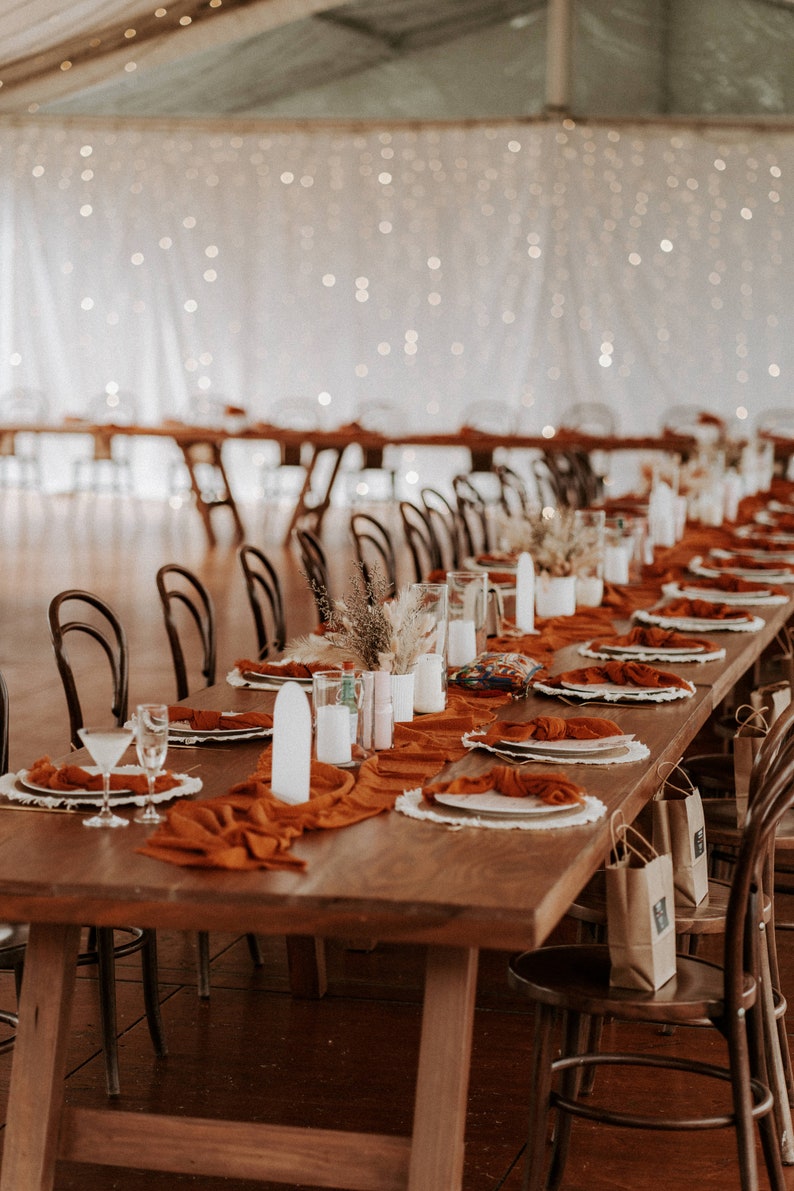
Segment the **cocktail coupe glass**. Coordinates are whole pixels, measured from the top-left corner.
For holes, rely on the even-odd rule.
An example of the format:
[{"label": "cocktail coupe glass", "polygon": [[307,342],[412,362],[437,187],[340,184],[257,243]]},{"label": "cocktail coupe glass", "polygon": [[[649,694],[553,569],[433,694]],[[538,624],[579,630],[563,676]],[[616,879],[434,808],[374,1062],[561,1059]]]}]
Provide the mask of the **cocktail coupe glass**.
[{"label": "cocktail coupe glass", "polygon": [[101,771],[103,783],[102,805],[99,813],[82,820],[85,827],[125,827],[129,824],[126,819],[113,813],[110,807],[110,781],[111,771],[133,739],[133,729],[125,727],[105,727],[103,728],[82,728],[78,730],[80,738]]},{"label": "cocktail coupe glass", "polygon": [[135,734],[137,755],[139,763],[146,772],[148,783],[148,796],[143,807],[134,817],[134,822],[152,825],[163,821],[164,817],[157,811],[153,801],[156,776],[160,773],[167,754],[169,720],[167,704],[141,704],[136,706],[135,721]]}]

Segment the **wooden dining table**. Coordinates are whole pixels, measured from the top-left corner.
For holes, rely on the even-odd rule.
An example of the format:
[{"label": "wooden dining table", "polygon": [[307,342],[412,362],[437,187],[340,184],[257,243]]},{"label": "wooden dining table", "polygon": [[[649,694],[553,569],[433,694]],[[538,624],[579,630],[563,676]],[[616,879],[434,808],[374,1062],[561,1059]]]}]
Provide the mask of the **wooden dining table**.
[{"label": "wooden dining table", "polygon": [[[168,438],[180,449],[190,480],[193,499],[210,545],[217,544],[216,522],[219,509],[231,520],[233,540],[242,543],[246,534],[223,449],[230,442],[271,442],[305,460],[304,479],[296,495],[284,535],[284,544],[289,546],[293,530],[308,520],[318,533],[331,503],[345,452],[354,446],[370,454],[383,452],[388,446],[467,451],[479,470],[491,468],[494,453],[502,449],[542,452],[577,451],[668,451],[685,457],[693,448],[694,440],[686,435],[640,436],[595,436],[582,432],[566,431],[554,436],[488,433],[466,429],[422,434],[408,430],[386,436],[354,424],[330,428],[293,429],[264,422],[236,422],[227,426],[202,426],[170,419],[156,424],[117,425],[69,419],[38,424],[2,423],[0,433],[7,437],[19,434],[90,435],[101,447],[104,457],[110,457],[113,438]],[[201,469],[211,465],[215,479],[211,492],[202,484]]]},{"label": "wooden dining table", "polygon": [[[696,685],[692,697],[662,704],[572,705],[535,693],[501,707],[499,717],[524,720],[538,714],[605,714],[649,746],[649,759],[624,765],[566,767],[568,772],[606,806],[598,821],[554,830],[490,830],[462,824],[455,829],[390,811],[342,829],[306,832],[292,844],[294,853],[305,861],[305,871],[227,871],[175,866],[140,854],[146,829],[132,822],[124,830],[85,831],[79,813],[0,812],[0,919],[31,923],[10,1089],[0,1191],[45,1191],[53,1186],[56,1159],[368,1191],[455,1191],[463,1185],[464,1135],[479,951],[485,949],[509,952],[541,946],[609,850],[610,817],[617,811],[632,821],[717,705],[783,627],[792,609],[789,603],[758,610],[764,622],[759,632],[721,632],[724,660],[675,667]],[[85,922],[118,927],[131,922],[150,928],[251,932],[300,938],[389,941],[425,945],[427,958],[412,1133],[409,1137],[322,1129],[73,1107],[64,1102],[64,1069],[80,929]],[[202,798],[222,794],[256,768],[262,741],[173,749],[171,767],[202,776]],[[223,683],[190,697],[192,706],[237,711],[272,708],[274,694]],[[481,772],[493,759],[475,749],[449,771]],[[553,673],[583,664],[576,645],[555,655]]]}]

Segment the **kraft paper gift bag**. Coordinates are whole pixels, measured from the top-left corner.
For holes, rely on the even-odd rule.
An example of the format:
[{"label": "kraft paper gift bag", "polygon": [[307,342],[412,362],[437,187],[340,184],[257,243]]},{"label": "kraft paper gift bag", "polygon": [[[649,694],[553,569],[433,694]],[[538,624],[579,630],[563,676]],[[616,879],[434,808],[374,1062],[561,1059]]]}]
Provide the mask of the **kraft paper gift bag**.
[{"label": "kraft paper gift bag", "polygon": [[733,764],[737,827],[743,827],[746,819],[749,792],[750,776],[756,757],[763,741],[768,732],[770,724],[763,712],[755,709],[748,705],[742,705],[736,710],[737,729],[733,739]]},{"label": "kraft paper gift bag", "polygon": [[704,813],[700,793],[685,773],[677,767],[665,779],[652,804],[653,844],[661,852],[669,852],[672,858],[674,890],[682,903],[698,906],[708,895],[708,861],[706,846]]},{"label": "kraft paper gift bag", "polygon": [[659,988],[676,974],[674,894],[672,860],[669,854],[660,854],[637,829],[622,822],[613,823],[613,855],[605,870],[607,902],[608,940],[611,965],[610,982],[611,986],[653,991]]}]

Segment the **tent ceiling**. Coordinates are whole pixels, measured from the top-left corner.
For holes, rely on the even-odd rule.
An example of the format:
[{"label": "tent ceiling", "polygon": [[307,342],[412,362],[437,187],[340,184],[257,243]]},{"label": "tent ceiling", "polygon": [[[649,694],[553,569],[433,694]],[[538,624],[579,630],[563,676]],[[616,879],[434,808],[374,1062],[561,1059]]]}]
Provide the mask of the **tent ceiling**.
[{"label": "tent ceiling", "polygon": [[[0,60],[0,111],[146,116],[451,119],[531,115],[544,111],[549,0],[354,0],[342,5],[320,0],[165,0],[162,8],[133,0],[16,0],[6,16]],[[571,109],[579,115],[714,115],[781,117],[794,113],[794,0],[580,0],[570,0],[572,19]],[[566,0],[550,0],[559,9]]]}]

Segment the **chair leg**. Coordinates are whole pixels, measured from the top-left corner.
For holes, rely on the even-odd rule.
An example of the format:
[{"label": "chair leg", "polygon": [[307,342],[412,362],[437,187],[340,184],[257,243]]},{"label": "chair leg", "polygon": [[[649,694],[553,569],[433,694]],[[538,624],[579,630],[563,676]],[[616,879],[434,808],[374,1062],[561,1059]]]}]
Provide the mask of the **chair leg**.
[{"label": "chair leg", "polygon": [[208,999],[210,995],[210,967],[209,932],[199,932],[197,938],[197,973],[198,995],[200,999]]},{"label": "chair leg", "polygon": [[148,1029],[155,1053],[160,1058],[166,1057],[168,1052],[164,1034],[161,1012],[159,992],[157,939],[155,930],[146,930],[141,951],[142,976],[144,1003]]},{"label": "chair leg", "polygon": [[761,924],[762,939],[759,948],[761,974],[760,1005],[763,1027],[768,1081],[774,1095],[775,1106],[774,1110],[779,1138],[781,1158],[785,1165],[794,1165],[794,1131],[783,1057],[781,1052],[778,1023],[775,1011],[774,992],[772,984],[768,939],[769,931]]},{"label": "chair leg", "polygon": [[255,967],[264,967],[264,958],[261,949],[258,937],[252,933],[247,933],[246,938],[250,956]]},{"label": "chair leg", "polygon": [[96,944],[100,1006],[100,1025],[106,1077],[106,1087],[108,1096],[120,1095],[120,1082],[118,1060],[115,975],[114,936],[112,928],[103,927],[96,929]]},{"label": "chair leg", "polygon": [[[558,1110],[553,1149],[547,1184],[550,1191],[556,1191],[562,1181],[569,1151],[572,1120],[570,1113]],[[568,1056],[582,1053],[582,1038],[584,1022],[582,1017],[579,1013],[567,1012],[565,1019],[565,1027],[563,1045],[563,1054]],[[561,1093],[566,1099],[573,1100],[578,1096],[582,1081],[581,1068],[571,1067],[562,1072]],[[591,1027],[588,1020],[588,1032]]]},{"label": "chair leg", "polygon": [[552,1007],[536,1004],[535,1009],[535,1024],[532,1062],[530,1076],[529,1120],[522,1191],[542,1191],[544,1184],[544,1172],[546,1160],[546,1140],[552,1081],[552,1044],[556,1014]]}]

